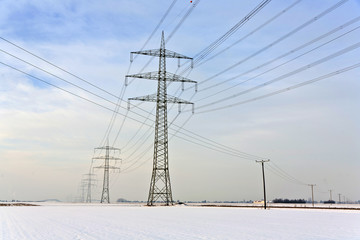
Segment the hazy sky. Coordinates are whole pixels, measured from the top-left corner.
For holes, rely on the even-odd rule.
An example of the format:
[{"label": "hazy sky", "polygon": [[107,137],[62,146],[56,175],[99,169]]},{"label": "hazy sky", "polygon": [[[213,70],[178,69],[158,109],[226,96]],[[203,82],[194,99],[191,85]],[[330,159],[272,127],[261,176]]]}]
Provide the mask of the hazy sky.
[{"label": "hazy sky", "polygon": [[[180,84],[171,83],[168,93],[196,103],[194,116],[186,107],[177,117],[178,107],[169,105],[169,124],[173,121],[170,132],[169,157],[170,173],[174,200],[258,200],[262,198],[261,166],[251,158],[242,158],[209,149],[191,142],[209,146],[209,142],[205,143],[179,133],[172,138],[177,126],[183,126],[187,130],[236,150],[271,160],[266,172],[268,198],[309,198],[311,194],[308,183],[315,183],[315,200],[328,200],[330,188],[336,201],[339,193],[350,200],[359,200],[360,137],[360,71],[357,67],[330,77],[329,74],[360,63],[360,1],[318,0],[287,1],[273,0],[207,56],[205,60],[219,52],[223,53],[183,75],[200,83],[196,95],[188,83],[184,92],[178,91]],[[112,116],[112,112],[55,88],[0,64],[0,200],[36,200],[54,198],[71,201],[78,197],[81,180],[89,170],[95,147],[99,147]],[[116,96],[120,94],[129,66],[129,52],[140,50],[172,2],[164,0],[48,1],[15,1],[5,0],[0,2],[0,36],[59,66]],[[110,197],[113,202],[119,197],[133,200],[146,200],[151,177],[153,129],[148,127],[154,120],[154,116],[147,113],[153,110],[155,103],[143,103],[127,113],[124,101],[108,140],[112,144],[120,127],[124,123],[114,146],[120,148],[123,161],[116,164],[123,172],[111,174]],[[202,0],[168,41],[166,48],[193,57],[224,34],[262,1],[208,1]],[[39,70],[9,55],[11,54],[102,97],[116,103],[115,97],[83,82],[0,39],[0,61],[111,109],[114,105]],[[161,29],[168,36],[197,1],[178,0],[144,49],[154,49],[160,46]],[[136,79],[126,87],[123,99],[155,93],[156,81]],[[322,80],[299,88],[254,101],[246,101],[323,76]],[[131,65],[129,73],[138,73],[151,57],[139,55]],[[100,199],[102,183],[102,170],[95,170],[97,186],[93,193],[93,199]],[[167,59],[167,71],[182,73],[177,67],[177,60]],[[159,61],[155,58],[144,71],[157,71]],[[345,3],[330,11],[325,11],[339,2]],[[271,84],[244,92],[272,80]],[[276,171],[276,165],[292,177]],[[96,160],[92,166],[101,166],[101,161]],[[235,42],[239,42],[226,51],[222,51]],[[230,71],[222,71],[237,63]],[[124,121],[124,114],[130,117]]]}]

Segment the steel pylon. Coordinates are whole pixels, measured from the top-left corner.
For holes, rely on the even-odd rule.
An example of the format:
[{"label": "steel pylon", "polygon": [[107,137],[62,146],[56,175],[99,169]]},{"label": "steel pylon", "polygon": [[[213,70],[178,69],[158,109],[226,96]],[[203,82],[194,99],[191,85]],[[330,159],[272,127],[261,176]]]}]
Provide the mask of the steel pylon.
[{"label": "steel pylon", "polygon": [[99,166],[94,168],[103,168],[104,170],[103,188],[102,193],[101,199],[101,203],[110,203],[109,188],[109,170],[111,169],[115,170],[117,169],[119,170],[120,168],[113,166],[110,165],[110,160],[112,160],[117,161],[122,159],[116,157],[110,156],[110,151],[120,151],[120,149],[112,147],[108,145],[107,145],[103,147],[94,148],[96,149],[105,150],[105,156],[94,157],[93,159],[100,159],[104,160],[104,165]]},{"label": "steel pylon", "polygon": [[85,202],[87,203],[91,203],[92,199],[91,194],[92,187],[96,185],[95,184],[94,182],[95,182],[94,178],[95,174],[91,173],[91,168],[88,174],[84,174],[85,177],[86,175],[86,178],[82,180],[86,181],[87,189],[86,199]]},{"label": "steel pylon", "polygon": [[130,77],[135,78],[143,78],[158,81],[157,90],[157,94],[148,95],[140,97],[130,98],[128,100],[134,100],[156,102],[156,109],[155,132],[154,142],[153,167],[149,193],[148,198],[147,205],[151,206],[158,202],[168,205],[172,205],[173,203],[169,171],[168,154],[168,133],[167,110],[167,103],[190,104],[194,105],[192,103],[172,96],[168,96],[167,91],[167,82],[185,82],[196,83],[196,82],[178,75],[166,72],[166,58],[190,59],[192,62],[192,58],[188,57],[166,49],[165,47],[164,32],[162,34],[160,49],[131,52],[131,62],[132,60],[132,54],[139,54],[159,57],[159,70],[156,72],[142,73],[130,75],[126,75],[126,78]]}]

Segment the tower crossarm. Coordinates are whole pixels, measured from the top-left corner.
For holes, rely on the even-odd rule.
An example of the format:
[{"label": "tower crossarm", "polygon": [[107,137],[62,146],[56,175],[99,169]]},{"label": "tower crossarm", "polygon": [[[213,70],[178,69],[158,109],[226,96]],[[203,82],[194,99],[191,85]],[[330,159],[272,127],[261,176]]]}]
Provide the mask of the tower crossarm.
[{"label": "tower crossarm", "polygon": [[171,103],[186,104],[195,104],[193,103],[188,101],[172,96],[168,95],[167,98],[167,102]]},{"label": "tower crossarm", "polygon": [[[160,76],[159,72],[157,71],[155,72],[149,72],[136,74],[126,75],[126,77],[139,78],[154,80],[159,80]],[[166,72],[165,75],[166,81],[175,82],[185,82],[196,83],[198,82],[189,79],[172,73]]]},{"label": "tower crossarm", "polygon": [[94,187],[95,183],[90,183],[96,181],[95,180],[90,178],[87,178],[82,180],[85,180],[83,181],[90,182],[89,184],[93,185]]},{"label": "tower crossarm", "polygon": [[108,157],[104,156],[100,156],[98,157],[93,157],[92,159],[96,160],[101,159],[105,159],[106,158],[110,160],[115,160],[116,161],[120,160],[120,161],[123,159],[119,158],[110,156]]},{"label": "tower crossarm", "polygon": [[[106,167],[109,169],[121,169],[119,167],[111,166]],[[102,165],[101,166],[93,167],[96,168],[104,168],[107,166]]]},{"label": "tower crossarm", "polygon": [[157,100],[157,95],[155,94],[151,94],[149,95],[137,97],[129,98],[128,97],[128,101],[132,100],[143,101],[152,102],[156,102]]},{"label": "tower crossarm", "polygon": [[[148,55],[151,56],[160,57],[160,55],[164,53],[159,53],[161,52],[160,49],[153,49],[151,50],[147,50],[131,52],[131,56],[134,54]],[[191,59],[191,60],[194,58],[188,57],[186,56],[175,52],[167,49],[164,49],[166,59],[167,58],[174,58]]]},{"label": "tower crossarm", "polygon": [[[157,102],[157,96],[156,94],[153,94],[149,95],[137,97],[129,98],[127,99],[129,100],[145,101],[150,102]],[[176,97],[170,96],[168,94],[166,101],[166,102],[170,103],[187,104],[193,104],[193,103]]]},{"label": "tower crossarm", "polygon": [[98,147],[94,149],[97,150],[107,150],[105,149],[116,151],[121,151],[119,150],[121,149],[108,146],[104,146],[106,147]]}]

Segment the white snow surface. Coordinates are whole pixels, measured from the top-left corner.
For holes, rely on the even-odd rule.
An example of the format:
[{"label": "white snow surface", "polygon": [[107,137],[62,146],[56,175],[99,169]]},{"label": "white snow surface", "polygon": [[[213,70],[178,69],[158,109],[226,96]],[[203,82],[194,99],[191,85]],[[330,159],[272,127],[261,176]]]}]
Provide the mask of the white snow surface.
[{"label": "white snow surface", "polygon": [[0,240],[43,240],[60,239],[89,240],[135,239],[226,239],[262,240],[266,239],[303,240],[360,239],[360,211],[343,210],[287,209],[275,209],[265,210],[257,208],[207,207],[174,206],[170,207],[154,207],[123,205],[105,205],[48,204],[40,206],[22,206],[0,207]]}]

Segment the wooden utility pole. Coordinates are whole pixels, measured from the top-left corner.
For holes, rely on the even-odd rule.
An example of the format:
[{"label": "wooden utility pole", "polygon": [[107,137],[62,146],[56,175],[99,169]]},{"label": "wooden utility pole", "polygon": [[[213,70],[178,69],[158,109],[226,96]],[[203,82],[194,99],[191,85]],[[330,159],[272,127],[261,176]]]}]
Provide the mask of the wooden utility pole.
[{"label": "wooden utility pole", "polygon": [[330,195],[330,199],[328,200],[332,201],[332,190],[329,190]]},{"label": "wooden utility pole", "polygon": [[257,161],[255,162],[259,163],[261,162],[262,166],[263,183],[264,199],[264,209],[266,209],[266,201],[267,203],[266,198],[266,192],[265,181],[264,166],[264,162],[268,162],[271,160],[261,160],[261,161]]},{"label": "wooden utility pole", "polygon": [[312,196],[312,205],[314,208],[314,196],[313,187],[317,185],[315,184],[308,184],[308,186],[311,186]]}]

